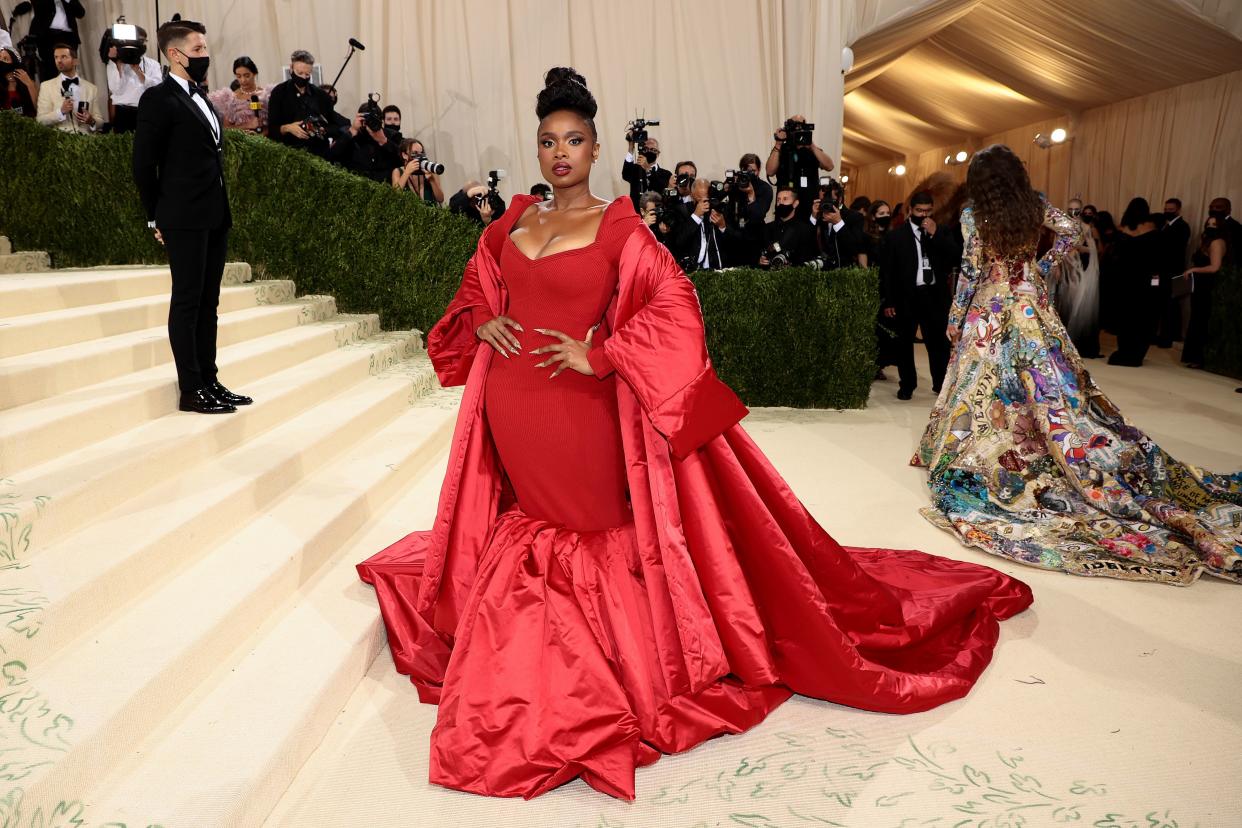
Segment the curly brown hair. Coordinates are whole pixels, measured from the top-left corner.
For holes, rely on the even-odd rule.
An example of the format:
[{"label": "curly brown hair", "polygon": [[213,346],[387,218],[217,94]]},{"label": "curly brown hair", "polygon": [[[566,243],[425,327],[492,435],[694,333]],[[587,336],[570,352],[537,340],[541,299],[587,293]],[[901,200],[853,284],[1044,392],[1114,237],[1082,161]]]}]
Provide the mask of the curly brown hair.
[{"label": "curly brown hair", "polygon": [[968,168],[967,183],[977,230],[984,245],[1003,257],[1024,255],[1035,250],[1044,218],[1044,206],[1042,198],[1033,188],[1023,162],[1008,146],[995,144],[975,153]]}]

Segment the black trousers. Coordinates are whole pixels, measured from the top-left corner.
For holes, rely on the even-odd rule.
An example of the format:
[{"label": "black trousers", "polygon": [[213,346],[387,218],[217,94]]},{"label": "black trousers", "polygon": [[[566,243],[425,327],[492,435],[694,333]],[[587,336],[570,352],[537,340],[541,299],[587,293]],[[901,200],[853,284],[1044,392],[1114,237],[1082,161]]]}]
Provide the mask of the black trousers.
[{"label": "black trousers", "polygon": [[1171,347],[1173,342],[1183,340],[1181,302],[1173,298],[1172,292],[1173,275],[1161,275],[1160,284],[1156,298],[1158,326],[1156,337],[1156,343],[1159,347],[1166,348]]},{"label": "black trousers", "polygon": [[1155,338],[1162,308],[1160,304],[1160,287],[1150,285],[1150,276],[1141,276],[1122,288],[1126,292],[1120,303],[1120,314],[1117,326],[1117,350],[1109,359],[1110,364],[1141,366]]},{"label": "black trousers", "polygon": [[1218,274],[1194,274],[1194,288],[1190,301],[1190,318],[1183,348],[1182,362],[1200,365],[1204,364],[1206,348],[1209,338],[1209,325],[1212,309],[1212,294]]},{"label": "black trousers", "polygon": [[916,328],[920,330],[928,353],[933,388],[937,389],[941,387],[946,373],[950,354],[950,347],[946,334],[950,302],[939,285],[916,287],[904,307],[899,307],[897,317],[892,320],[899,336],[893,344],[892,356],[899,372],[899,389],[913,392],[917,387],[917,377],[914,359],[914,341]]},{"label": "black trousers", "polygon": [[173,278],[168,323],[168,331],[181,393],[190,393],[217,382],[216,352],[217,314],[221,285],[227,250],[228,227],[210,230],[161,229]]}]

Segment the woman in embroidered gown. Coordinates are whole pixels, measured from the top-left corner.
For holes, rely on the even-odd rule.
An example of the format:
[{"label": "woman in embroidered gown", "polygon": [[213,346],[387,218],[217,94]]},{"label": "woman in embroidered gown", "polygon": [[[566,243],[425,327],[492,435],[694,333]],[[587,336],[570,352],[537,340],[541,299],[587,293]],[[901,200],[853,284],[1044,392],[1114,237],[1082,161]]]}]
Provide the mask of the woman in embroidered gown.
[{"label": "woman in embroidered gown", "polygon": [[715,736],[749,729],[794,692],[881,712],[915,712],[964,696],[989,662],[1002,619],[1024,609],[1032,600],[1025,585],[990,569],[910,551],[841,548],[819,527],[738,424],[746,410],[710,367],[697,297],[686,276],[635,213],[628,196],[604,203],[590,193],[589,173],[599,151],[594,122],[596,105],[580,74],[552,69],[539,99],[538,158],[555,197],[516,196],[504,216],[486,228],[454,301],[428,335],[428,350],[443,385],[466,384],[435,524],[359,564],[360,577],[375,586],[397,669],[410,675],[423,701],[440,704],[431,740],[430,778],[433,783],[487,795],[533,797],[577,777],[611,796],[633,799],[635,768]]},{"label": "woman in embroidered gown", "polygon": [[962,212],[966,241],[960,286],[950,318],[949,335],[957,347],[913,464],[928,467],[935,508],[923,510],[927,519],[986,551],[1023,563],[1079,574],[1189,584],[1204,572],[1235,581],[1242,580],[1242,474],[1216,475],[1173,459],[1126,419],[1092,381],[1049,300],[1033,254],[1041,224],[1058,234],[1052,256],[1072,255],[1083,225],[1046,203],[1033,191],[1022,163],[1007,147],[996,145],[976,153],[967,174],[973,205]]}]

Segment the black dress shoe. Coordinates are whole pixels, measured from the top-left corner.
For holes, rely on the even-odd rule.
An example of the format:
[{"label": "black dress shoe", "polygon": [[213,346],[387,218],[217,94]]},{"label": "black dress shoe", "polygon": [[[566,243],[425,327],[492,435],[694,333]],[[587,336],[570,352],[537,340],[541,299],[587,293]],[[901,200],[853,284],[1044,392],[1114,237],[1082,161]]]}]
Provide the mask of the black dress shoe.
[{"label": "black dress shoe", "polygon": [[239,395],[232,392],[217,381],[207,387],[207,391],[220,402],[235,406],[243,406],[253,404],[253,399],[247,396]]},{"label": "black dress shoe", "polygon": [[899,400],[908,401],[912,399],[912,391],[903,389],[898,391],[896,395]]},{"label": "black dress shoe", "polygon": [[236,411],[236,407],[218,400],[208,389],[204,388],[190,393],[181,395],[179,407],[180,411],[208,414],[232,413]]}]

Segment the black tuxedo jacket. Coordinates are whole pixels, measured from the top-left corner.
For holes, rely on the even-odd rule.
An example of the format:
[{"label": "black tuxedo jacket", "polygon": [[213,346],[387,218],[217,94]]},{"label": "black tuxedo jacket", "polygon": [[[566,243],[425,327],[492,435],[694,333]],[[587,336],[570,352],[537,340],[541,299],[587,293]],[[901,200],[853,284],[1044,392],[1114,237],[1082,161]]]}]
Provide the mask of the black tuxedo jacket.
[{"label": "black tuxedo jacket", "polygon": [[[30,33],[36,36],[43,36],[47,34],[55,17],[56,9],[55,4],[60,0],[33,0],[33,16]],[[86,12],[81,0],[68,0],[65,4],[66,8],[69,30],[74,36],[78,36],[78,19],[84,17]],[[67,44],[77,47],[80,43],[80,36],[78,42]]]},{"label": "black tuxedo jacket", "polygon": [[[881,308],[894,307],[900,312],[908,310],[915,300],[917,284],[918,250],[916,246],[914,229],[908,220],[887,234],[881,247],[880,263]],[[947,300],[951,298],[953,287],[950,283],[953,266],[953,243],[949,229],[940,227],[935,235],[922,245],[929,259],[938,289],[936,295]]]},{"label": "black tuxedo jacket", "polygon": [[1160,232],[1162,259],[1160,274],[1166,277],[1178,276],[1186,270],[1187,249],[1191,234],[1190,227],[1184,218],[1179,217],[1176,221],[1166,225]]},{"label": "black tuxedo jacket", "polygon": [[662,191],[668,187],[672,176],[671,171],[661,168],[645,173],[639,163],[623,160],[622,179],[630,184],[630,196],[636,210],[640,209],[639,204],[642,193],[650,191]]},{"label": "black tuxedo jacket", "polygon": [[133,149],[133,175],[149,221],[154,220],[159,229],[216,229],[231,227],[231,217],[224,180],[222,143],[216,140],[210,125],[197,104],[172,77],[168,77],[158,86],[148,89],[140,100]]}]

